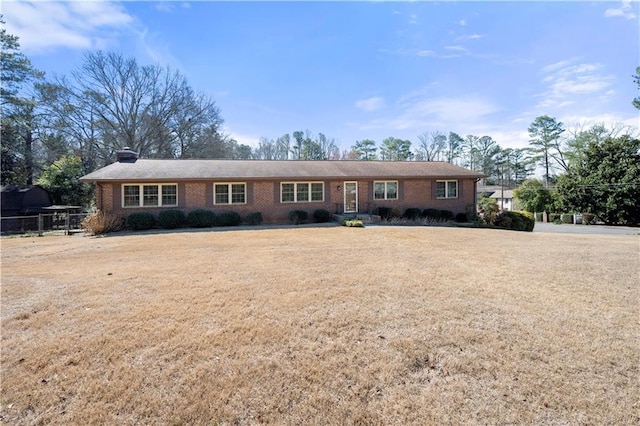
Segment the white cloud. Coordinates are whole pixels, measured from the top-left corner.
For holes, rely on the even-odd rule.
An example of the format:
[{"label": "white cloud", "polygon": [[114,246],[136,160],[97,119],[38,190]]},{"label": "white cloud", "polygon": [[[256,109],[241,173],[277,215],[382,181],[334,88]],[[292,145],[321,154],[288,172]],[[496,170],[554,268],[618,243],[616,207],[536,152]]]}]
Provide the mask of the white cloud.
[{"label": "white cloud", "polygon": [[366,111],[374,111],[379,109],[383,107],[385,103],[383,98],[379,97],[373,97],[365,99],[359,100],[355,102],[355,106],[360,109]]},{"label": "white cloud", "polygon": [[229,129],[224,128],[225,133],[227,133],[231,139],[235,140],[239,144],[250,145],[248,146],[256,147],[258,146],[260,137],[252,135],[245,134],[234,132],[233,131],[229,132]]},{"label": "white cloud", "polygon": [[620,6],[616,8],[607,8],[603,16],[608,17],[620,17],[628,19],[636,19],[636,15],[633,11],[630,0],[625,0],[627,1],[622,1]]},{"label": "white cloud", "polygon": [[439,122],[452,124],[457,123],[470,123],[479,121],[488,115],[498,111],[498,107],[488,100],[476,95],[470,95],[458,98],[438,98],[409,101],[403,106],[405,109],[404,116],[419,119],[426,119],[435,120]]},{"label": "white cloud", "polygon": [[551,64],[543,68],[542,72],[547,75],[542,79],[542,83],[547,86],[547,90],[539,95],[542,99],[537,106],[544,109],[553,108],[562,108],[573,104],[578,101],[577,97],[584,95],[596,94],[600,92],[606,95],[609,91],[613,80],[613,76],[603,73],[603,65],[596,63],[589,63],[573,64],[573,60],[567,60]]},{"label": "white cloud", "polygon": [[397,131],[409,131],[418,134],[427,130],[435,130],[439,129],[457,131],[463,126],[470,128],[474,125],[478,126],[485,122],[488,116],[500,109],[491,101],[478,95],[471,94],[459,97],[433,97],[428,88],[423,88],[401,97],[390,109],[394,111],[386,117],[373,120],[355,125],[362,130],[372,130],[381,129],[392,132]]},{"label": "white cloud", "polygon": [[173,2],[169,2],[165,0],[162,0],[154,4],[154,9],[159,10],[157,11],[168,13],[173,12],[175,6]]},{"label": "white cloud", "polygon": [[552,64],[546,65],[548,66],[543,67],[542,71],[545,73],[548,73],[556,71],[559,69],[566,67],[573,61],[571,60],[564,60]]},{"label": "white cloud", "polygon": [[380,52],[385,53],[396,55],[405,56],[427,57],[440,58],[446,59],[459,57],[462,55],[458,53],[439,53],[433,50],[426,49],[412,48],[401,48],[403,49],[391,50],[380,50]]},{"label": "white cloud", "polygon": [[[177,1],[169,0],[161,0],[155,4],[153,8],[161,12],[170,13],[175,12],[176,8]],[[191,8],[191,4],[187,2],[180,3],[180,8],[187,9]]]},{"label": "white cloud", "polygon": [[[136,17],[128,13],[122,3],[99,1],[25,1],[15,2],[3,2],[3,13],[8,32],[19,37],[21,51],[31,55],[36,54],[53,54],[57,49],[90,50],[126,50],[141,60],[171,66],[180,70],[180,63],[171,52],[168,43],[158,34],[149,32]],[[189,3],[183,3],[183,7],[189,7]]]},{"label": "white cloud", "polygon": [[459,21],[458,22],[459,25],[465,27],[463,26],[467,26],[467,23],[465,19],[463,19]]},{"label": "white cloud", "polygon": [[595,114],[591,115],[583,114],[569,114],[560,116],[559,119],[564,125],[565,129],[585,127],[590,127],[598,124],[602,124],[609,128],[626,127],[631,127],[636,133],[640,127],[640,118],[635,114],[625,116],[614,113],[607,113],[603,114]]},{"label": "white cloud", "polygon": [[76,49],[104,48],[109,44],[109,40],[113,39],[118,31],[131,25],[134,20],[119,4],[107,2],[5,2],[2,6],[8,32],[19,37],[21,50],[28,53],[37,53],[62,47]]},{"label": "white cloud", "polygon": [[462,35],[457,37],[456,40],[457,41],[472,40],[477,40],[486,37],[486,35],[480,34],[473,34],[469,35]]}]

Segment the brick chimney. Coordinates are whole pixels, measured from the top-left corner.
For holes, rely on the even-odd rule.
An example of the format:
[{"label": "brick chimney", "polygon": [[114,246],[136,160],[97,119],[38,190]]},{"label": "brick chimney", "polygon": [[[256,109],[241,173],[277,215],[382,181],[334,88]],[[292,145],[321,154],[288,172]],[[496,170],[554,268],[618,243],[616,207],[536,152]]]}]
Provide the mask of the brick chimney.
[{"label": "brick chimney", "polygon": [[132,150],[128,147],[124,147],[123,149],[119,150],[116,151],[116,161],[122,163],[135,163],[138,158],[138,153]]}]

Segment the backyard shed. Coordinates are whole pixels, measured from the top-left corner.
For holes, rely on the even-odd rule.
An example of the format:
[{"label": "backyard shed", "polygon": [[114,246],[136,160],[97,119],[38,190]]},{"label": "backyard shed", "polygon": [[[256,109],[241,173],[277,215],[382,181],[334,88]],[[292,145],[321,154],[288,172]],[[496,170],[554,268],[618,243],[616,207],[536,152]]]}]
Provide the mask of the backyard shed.
[{"label": "backyard shed", "polygon": [[49,192],[40,186],[36,185],[25,186],[11,185],[4,185],[0,188],[1,196],[1,216],[6,217],[36,214],[44,212],[44,208],[52,205],[53,201]]}]

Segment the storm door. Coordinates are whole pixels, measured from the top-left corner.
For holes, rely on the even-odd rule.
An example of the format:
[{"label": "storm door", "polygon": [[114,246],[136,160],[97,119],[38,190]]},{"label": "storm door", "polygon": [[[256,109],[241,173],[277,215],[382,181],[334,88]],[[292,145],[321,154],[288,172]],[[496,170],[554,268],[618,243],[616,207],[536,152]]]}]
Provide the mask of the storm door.
[{"label": "storm door", "polygon": [[357,182],[344,182],[344,213],[358,213],[358,187]]}]

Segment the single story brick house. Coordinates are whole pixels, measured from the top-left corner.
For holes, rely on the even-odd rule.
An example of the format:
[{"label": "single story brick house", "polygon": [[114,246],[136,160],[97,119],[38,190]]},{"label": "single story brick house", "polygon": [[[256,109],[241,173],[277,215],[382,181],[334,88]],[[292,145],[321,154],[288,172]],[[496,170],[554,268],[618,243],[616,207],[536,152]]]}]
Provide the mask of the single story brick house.
[{"label": "single story brick house", "polygon": [[261,212],[265,223],[286,223],[290,210],[304,210],[310,213],[317,209],[325,209],[335,214],[370,213],[377,207],[397,208],[402,211],[407,208],[432,208],[460,213],[475,212],[477,181],[484,175],[455,165],[443,162],[340,161],[250,160],[206,160],[138,159],[135,152],[126,149],[118,152],[116,162],[82,177],[81,181],[94,183],[96,187],[96,204],[99,209],[124,216],[136,211],[157,211],[165,209],[180,209],[186,213],[195,209],[206,209],[220,212],[232,210],[244,215],[254,212]]}]

